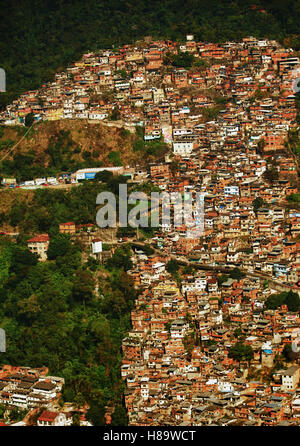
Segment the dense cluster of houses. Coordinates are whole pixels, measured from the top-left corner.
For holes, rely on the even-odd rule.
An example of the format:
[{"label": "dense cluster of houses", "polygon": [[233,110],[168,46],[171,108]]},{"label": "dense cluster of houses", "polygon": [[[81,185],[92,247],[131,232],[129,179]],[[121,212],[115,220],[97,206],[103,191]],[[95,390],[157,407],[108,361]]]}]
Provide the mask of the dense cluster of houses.
[{"label": "dense cluster of houses", "polygon": [[[16,408],[20,410],[27,410],[33,414],[40,408],[50,408],[58,401],[64,381],[61,377],[47,376],[48,369],[44,367],[43,368],[15,367],[8,365],[4,365],[0,370],[0,404],[5,406],[6,411],[9,415],[10,410]],[[25,426],[26,422],[22,420],[20,424]]]},{"label": "dense cluster of houses", "polygon": [[[166,192],[195,195],[199,191],[205,197],[202,215],[194,216],[194,229],[197,230],[197,217],[202,230],[200,239],[195,232],[195,238],[188,221],[184,222],[184,215],[182,215],[182,225],[177,225],[175,204],[171,205],[172,212],[168,221],[161,222],[155,238],[156,244],[167,252],[187,257],[193,261],[215,265],[239,266],[250,272],[256,271],[269,274],[299,289],[299,242],[297,238],[299,232],[300,212],[286,206],[286,196],[297,189],[288,178],[276,180],[271,186],[263,176],[256,173],[266,162],[254,153],[241,152],[236,156],[215,153],[211,151],[200,156],[200,161],[192,159],[179,161],[179,171],[175,176],[171,174],[171,163],[150,166],[152,181]],[[258,198],[262,199],[263,206],[255,208],[255,202]],[[193,205],[197,211],[196,199]],[[249,175],[242,171],[249,170]]]},{"label": "dense cluster of houses", "polygon": [[22,408],[35,408],[51,404],[57,398],[61,391],[64,382],[63,378],[48,376],[47,375],[48,370],[46,368],[36,369],[32,369],[28,367],[19,367],[3,366],[0,372],[0,387],[1,391],[0,396],[0,404],[16,406]]},{"label": "dense cluster of houses", "polygon": [[[277,360],[285,345],[294,342],[299,332],[299,313],[289,312],[285,305],[273,311],[264,308],[265,299],[274,291],[264,287],[259,278],[228,279],[220,284],[216,272],[185,273],[179,286],[165,270],[168,257],[155,254],[147,256],[138,249],[134,257],[134,267],[130,272],[137,284],[143,287],[131,315],[132,329],[123,341],[123,359],[121,369],[122,377],[126,383],[125,399],[130,425],[177,425],[181,426],[196,425],[287,425],[300,424],[299,362],[284,368],[278,367]],[[243,343],[252,347],[254,356],[250,361],[232,359],[229,354],[230,348],[236,344],[238,335],[243,335]]]},{"label": "dense cluster of houses", "polygon": [[[123,341],[122,377],[126,382],[125,401],[131,425],[287,425],[300,423],[299,359],[285,368],[278,368],[278,359],[286,345],[294,342],[300,330],[299,312],[290,312],[285,305],[275,310],[266,310],[265,300],[275,291],[290,290],[300,293],[299,252],[300,211],[288,204],[287,197],[298,193],[297,180],[298,161],[287,144],[290,131],[297,128],[294,84],[300,69],[299,59],[292,50],[283,48],[275,41],[245,38],[240,42],[217,44],[196,42],[190,34],[184,44],[167,41],[147,41],[117,49],[85,54],[81,60],[57,75],[54,82],[47,83],[39,91],[27,92],[0,113],[0,119],[7,124],[21,124],[28,113],[34,113],[36,120],[76,119],[107,120],[117,109],[119,119],[129,126],[144,125],[144,141],[163,138],[170,146],[170,152],[162,161],[150,164],[146,173],[137,168],[130,173],[132,182],[150,181],[162,191],[195,197],[197,193],[203,195],[203,215],[197,215],[193,206],[194,220],[203,219],[201,236],[193,235],[183,210],[181,226],[175,225],[175,214],[167,221],[161,221],[150,243],[157,249],[149,256],[141,249],[136,249],[130,274],[140,291],[131,315],[132,329]],[[182,272],[180,283],[166,271],[167,264],[173,257],[190,261],[200,269]],[[250,361],[239,361],[229,356],[229,351],[241,334],[255,354]],[[196,63],[190,68],[171,67],[165,64],[165,55],[178,52],[194,54]],[[45,260],[50,238],[45,234],[28,240],[29,249]],[[25,384],[26,396],[12,393],[10,398],[31,400],[46,383]],[[224,266],[246,272],[243,278],[220,280],[219,268]],[[74,222],[60,224],[60,233],[75,234],[77,229]],[[81,179],[87,179],[96,173],[87,170],[77,173]],[[45,414],[40,424],[55,419],[54,415]]]},{"label": "dense cluster of houses", "polygon": [[[4,418],[5,422],[1,422],[0,426],[12,425],[25,426],[33,425],[42,426],[68,426],[72,425],[74,412],[79,413],[79,421],[80,425],[91,425],[85,418],[86,409],[82,407],[79,411],[72,403],[65,403],[62,407],[59,403],[64,382],[63,378],[48,375],[49,371],[47,367],[35,368],[20,366],[3,365],[0,369],[0,405],[5,407]],[[10,412],[17,409],[23,413],[24,418],[18,422],[10,423]]]},{"label": "dense cluster of houses", "polygon": [[[250,80],[239,86],[238,100],[227,104],[214,120],[191,126],[188,117],[172,127],[174,158],[149,166],[151,181],[165,192],[195,195],[199,191],[204,195],[203,231],[200,238],[188,236],[188,223],[175,228],[175,213],[168,223],[161,224],[152,241],[163,253],[150,256],[136,251],[134,268],[130,272],[136,285],[143,287],[132,313],[132,330],[123,342],[122,376],[127,383],[126,404],[131,425],[228,425],[232,424],[253,425],[282,425],[299,424],[299,362],[282,369],[277,364],[286,344],[293,343],[299,332],[299,313],[289,312],[286,305],[270,311],[265,308],[265,299],[278,290],[276,283],[299,292],[299,211],[287,206],[286,196],[297,193],[297,162],[284,146],[289,130],[296,126],[296,112],[293,93],[285,82],[295,70],[295,66],[281,65],[276,57],[267,70],[273,65],[273,77],[265,76],[271,84],[264,91],[273,97],[248,102],[253,95],[249,88]],[[175,256],[179,259],[188,259],[195,264],[212,266],[211,271],[185,273],[179,284],[171,281],[166,269],[167,262]],[[250,362],[233,360],[228,353],[238,340],[237,332],[242,334],[245,345],[250,345],[255,355]],[[237,267],[248,273],[243,279],[229,279],[221,283],[217,271],[220,266]],[[272,166],[278,173],[272,181],[264,174]],[[253,61],[246,64],[252,75],[258,71]],[[258,54],[264,50],[257,41],[257,47],[251,54]],[[260,65],[259,79],[264,79],[265,67]],[[231,89],[236,94],[237,86],[233,75]],[[181,134],[181,146],[174,143]],[[263,200],[256,207],[255,200],[259,198]],[[284,108],[289,116],[281,116]],[[273,104],[269,114],[268,105]],[[265,278],[274,279],[272,283]]]},{"label": "dense cluster of houses", "polygon": [[[229,42],[222,44],[195,42],[193,36],[189,35],[184,46],[170,41],[161,41],[141,42],[137,45],[126,45],[119,49],[84,54],[81,60],[56,75],[55,80],[43,85],[41,89],[23,94],[3,111],[0,116],[2,122],[9,124],[23,123],[25,115],[33,112],[37,120],[77,119],[102,120],[108,118],[114,109],[118,108],[122,120],[129,124],[145,124],[145,140],[159,138],[162,133],[172,139],[172,128],[175,137],[174,152],[180,154],[189,152],[192,146],[199,144],[196,137],[198,132],[203,134],[202,127],[198,128],[199,121],[205,108],[216,105],[216,97],[208,92],[212,90],[223,96],[230,95],[234,100],[234,104],[228,104],[222,115],[224,125],[222,133],[217,132],[216,140],[230,146],[239,138],[240,132],[251,131],[250,142],[262,134],[266,141],[266,151],[280,146],[288,127],[295,117],[295,110],[293,106],[293,80],[297,75],[298,59],[291,50],[281,48],[277,42],[252,38],[244,38],[242,42]],[[164,59],[167,53],[177,53],[178,51],[191,53],[197,62],[191,69],[164,66]],[[263,95],[267,92],[268,100],[251,101],[253,94],[258,91]],[[198,62],[204,60],[204,65]]]}]

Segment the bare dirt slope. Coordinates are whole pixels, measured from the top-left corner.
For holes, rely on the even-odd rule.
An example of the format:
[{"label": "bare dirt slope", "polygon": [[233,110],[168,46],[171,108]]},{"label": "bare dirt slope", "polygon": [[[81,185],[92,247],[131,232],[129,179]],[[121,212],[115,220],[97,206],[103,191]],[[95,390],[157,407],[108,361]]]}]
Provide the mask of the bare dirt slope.
[{"label": "bare dirt slope", "polygon": [[[143,162],[143,156],[139,153],[135,153],[132,148],[137,138],[136,133],[117,126],[110,126],[100,123],[92,123],[85,120],[60,120],[56,121],[47,121],[35,124],[25,137],[23,137],[26,129],[22,127],[2,127],[0,138],[0,159],[5,156],[5,159],[12,159],[16,154],[16,152],[23,154],[35,154],[35,162],[47,167],[51,161],[48,151],[49,146],[61,141],[68,146],[71,158],[77,161],[86,161],[90,159],[93,163],[102,163],[106,165],[112,165],[111,160],[107,157],[111,151],[119,152],[123,165],[133,165],[139,162]],[[10,149],[21,139],[15,151]]]}]

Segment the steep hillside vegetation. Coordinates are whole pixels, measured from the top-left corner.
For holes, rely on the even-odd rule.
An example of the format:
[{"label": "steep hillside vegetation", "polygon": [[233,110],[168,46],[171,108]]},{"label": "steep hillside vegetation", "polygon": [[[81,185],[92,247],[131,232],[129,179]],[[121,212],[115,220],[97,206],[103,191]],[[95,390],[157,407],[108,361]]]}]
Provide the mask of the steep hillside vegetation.
[{"label": "steep hillside vegetation", "polygon": [[104,415],[107,406],[115,408],[112,424],[127,425],[126,412],[122,405],[124,385],[120,376],[122,339],[130,328],[130,314],[136,294],[131,277],[126,273],[126,269],[119,266],[125,259],[130,268],[130,246],[124,246],[115,252],[109,262],[101,266],[91,258],[84,263],[81,259],[81,251],[77,243],[72,243],[68,236],[60,234],[52,235],[49,250],[50,262],[38,262],[36,256],[27,249],[25,242],[14,243],[6,239],[0,238],[0,322],[6,333],[7,351],[1,355],[1,364],[10,364],[37,367],[48,365],[51,374],[64,377],[66,381],[61,398],[61,402],[72,402],[80,407],[85,403],[89,403],[88,419],[95,425],[105,425]]},{"label": "steep hillside vegetation", "polygon": [[143,165],[160,157],[167,151],[167,146],[161,141],[144,144],[142,140],[142,128],[132,132],[123,128],[113,127],[102,124],[89,123],[83,120],[60,120],[62,121],[43,122],[34,125],[23,139],[26,128],[20,127],[10,127],[4,126],[0,127],[0,176],[16,176],[19,181],[47,175],[56,174],[65,171],[73,171],[83,167],[130,165]]}]

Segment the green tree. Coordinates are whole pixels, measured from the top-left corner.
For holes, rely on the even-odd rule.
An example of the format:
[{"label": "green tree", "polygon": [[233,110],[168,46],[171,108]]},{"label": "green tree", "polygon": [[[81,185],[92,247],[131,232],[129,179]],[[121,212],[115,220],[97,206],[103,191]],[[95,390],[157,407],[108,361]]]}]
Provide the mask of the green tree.
[{"label": "green tree", "polygon": [[272,167],[266,170],[263,175],[264,175],[265,179],[269,181],[271,183],[278,180],[279,178],[279,174],[277,169],[275,168],[277,167],[272,166]]},{"label": "green tree", "polygon": [[300,301],[298,293],[291,291],[289,291],[285,299],[285,303],[287,306],[289,311],[290,311],[294,312],[299,311],[300,305]]},{"label": "green tree", "polygon": [[293,311],[295,312],[299,310],[299,305],[300,300],[298,295],[299,294],[292,291],[288,291],[290,292],[284,292],[276,294],[272,294],[267,300],[265,304],[267,309],[272,309],[274,310],[283,305],[287,305],[289,311]]},{"label": "green tree", "polygon": [[74,280],[73,287],[73,295],[76,301],[86,301],[91,299],[93,295],[95,285],[94,280],[92,273],[87,270],[78,270],[76,273]]},{"label": "green tree", "polygon": [[34,120],[35,118],[33,113],[28,113],[25,117],[25,125],[26,127],[30,127],[34,122]]},{"label": "green tree", "polygon": [[127,426],[128,424],[128,418],[126,410],[122,405],[117,405],[119,406],[116,406],[111,418],[111,426]]},{"label": "green tree", "polygon": [[298,352],[294,352],[292,348],[291,344],[285,344],[284,348],[282,352],[283,357],[284,357],[287,362],[292,362],[298,359],[299,358],[299,354]]},{"label": "green tree", "polygon": [[120,248],[116,249],[112,257],[107,260],[106,265],[108,269],[119,268],[124,269],[124,271],[127,271],[131,269],[133,265],[131,260],[130,257],[130,253],[129,253],[127,248],[123,246]]},{"label": "green tree", "polygon": [[0,419],[2,419],[4,415],[6,408],[3,404],[0,404]]},{"label": "green tree", "polygon": [[30,268],[38,264],[38,259],[36,255],[30,252],[27,248],[18,246],[17,245],[13,247],[12,252],[11,263],[9,271],[11,275],[13,273],[17,276],[18,280],[27,273]]},{"label": "green tree", "polygon": [[133,144],[133,151],[136,152],[140,152],[144,150],[145,148],[145,144],[143,140],[141,139],[136,140]]},{"label": "green tree", "polygon": [[121,114],[119,109],[117,108],[119,107],[114,107],[109,117],[110,120],[115,121],[119,120],[121,118]]},{"label": "green tree", "polygon": [[252,347],[249,345],[243,344],[242,342],[238,342],[230,348],[228,354],[229,358],[232,358],[240,362],[242,361],[246,361],[250,362],[253,358],[254,357],[254,353]]},{"label": "green tree", "polygon": [[167,65],[171,65],[175,67],[182,68],[190,68],[192,65],[194,61],[194,56],[191,54],[187,52],[180,52],[180,50],[177,54],[173,53],[167,52],[163,62]]},{"label": "green tree", "polygon": [[171,260],[167,262],[166,269],[169,273],[173,275],[177,273],[179,269],[179,265],[177,261],[175,260]]},{"label": "green tree", "polygon": [[58,257],[60,256],[64,256],[71,248],[71,243],[68,235],[59,233],[55,236],[50,238],[49,246],[48,248],[47,255],[49,260],[54,260]]},{"label": "green tree", "polygon": [[263,207],[266,206],[266,202],[260,197],[257,197],[253,200],[252,205],[255,213],[257,213],[258,209]]},{"label": "green tree", "polygon": [[229,276],[226,274],[222,274],[217,277],[219,287],[221,284],[222,286],[222,283],[226,282],[228,280]]},{"label": "green tree", "polygon": [[142,249],[147,256],[149,256],[153,254],[154,254],[155,251],[154,250],[151,246],[147,245],[144,245]]},{"label": "green tree", "polygon": [[121,166],[123,165],[120,157],[120,152],[118,151],[110,151],[108,155],[108,161],[114,165],[112,166]]},{"label": "green tree", "polygon": [[233,335],[237,338],[241,337],[242,333],[242,331],[240,327],[239,327],[235,329],[233,334],[235,334]]},{"label": "green tree", "polygon": [[288,201],[295,203],[300,203],[300,194],[298,193],[294,194],[291,194],[286,197]]},{"label": "green tree", "polygon": [[111,171],[105,170],[104,171],[98,172],[95,176],[95,180],[98,181],[105,183],[107,183],[112,180],[113,176],[113,173]]},{"label": "green tree", "polygon": [[74,415],[72,417],[72,426],[80,426],[80,418],[78,413],[74,413]]},{"label": "green tree", "polygon": [[231,278],[236,280],[239,281],[244,277],[245,277],[245,274],[242,272],[241,272],[239,268],[235,268],[230,272],[230,276]]},{"label": "green tree", "polygon": [[105,420],[105,409],[103,405],[99,404],[99,402],[97,401],[93,401],[90,403],[90,407],[87,412],[86,417],[92,424],[94,426],[104,426],[106,425]]}]

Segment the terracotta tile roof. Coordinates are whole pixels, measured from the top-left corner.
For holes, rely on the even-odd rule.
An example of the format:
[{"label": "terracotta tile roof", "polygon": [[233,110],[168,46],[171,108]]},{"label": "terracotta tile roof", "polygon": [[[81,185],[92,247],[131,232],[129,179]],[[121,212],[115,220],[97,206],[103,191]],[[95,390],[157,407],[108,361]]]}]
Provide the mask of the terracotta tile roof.
[{"label": "terracotta tile roof", "polygon": [[27,243],[38,243],[47,242],[51,239],[49,239],[49,235],[47,234],[42,234],[38,235],[28,240]]},{"label": "terracotta tile roof", "polygon": [[40,421],[42,421],[53,422],[59,414],[59,412],[55,412],[44,410],[38,419]]}]

